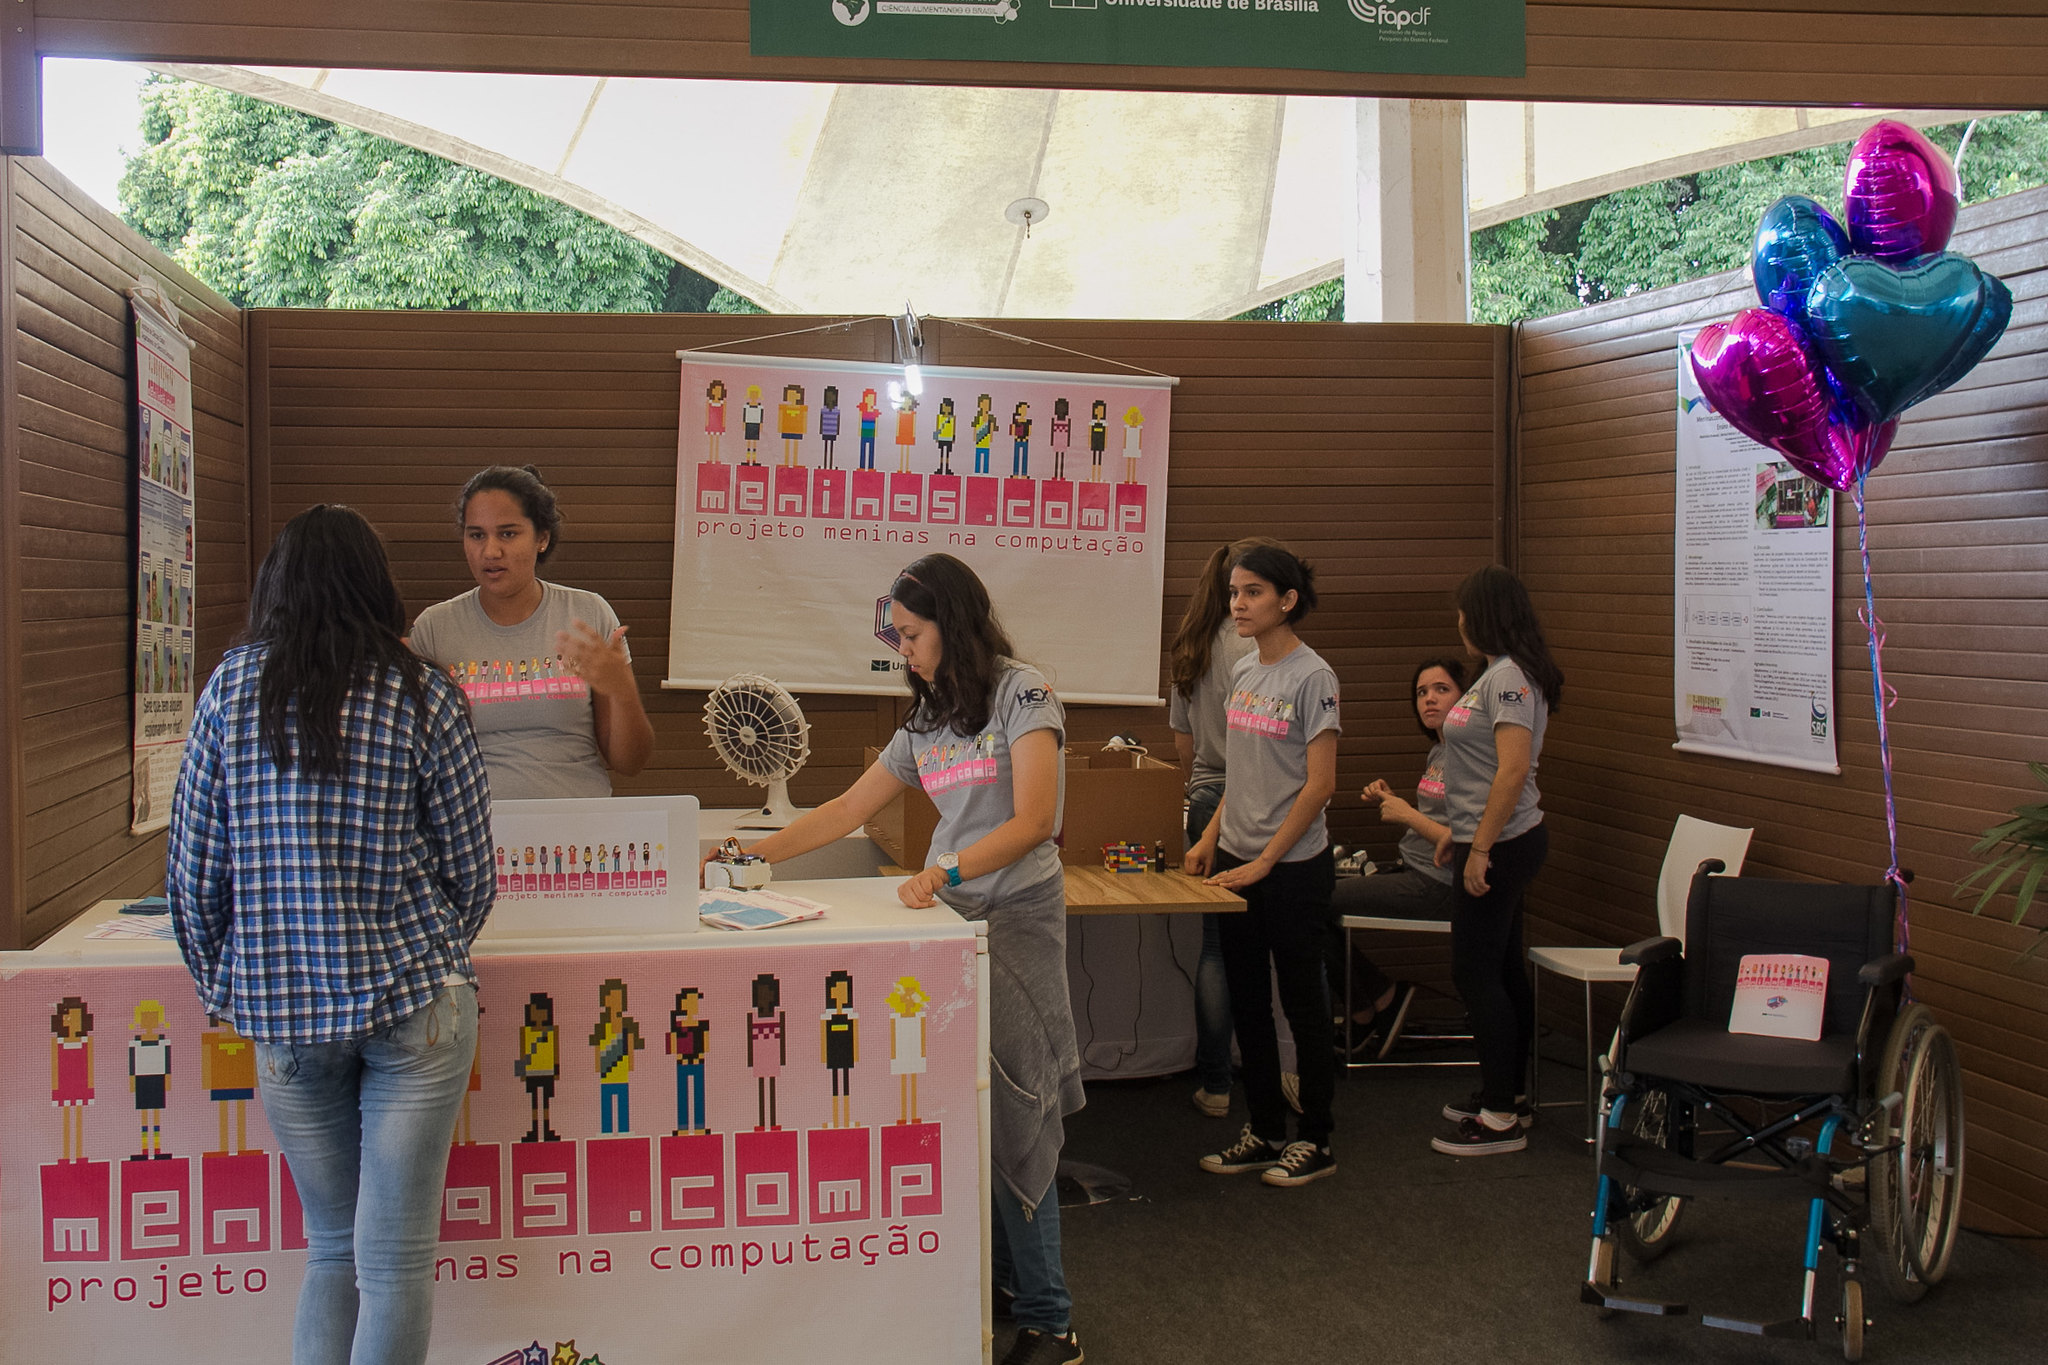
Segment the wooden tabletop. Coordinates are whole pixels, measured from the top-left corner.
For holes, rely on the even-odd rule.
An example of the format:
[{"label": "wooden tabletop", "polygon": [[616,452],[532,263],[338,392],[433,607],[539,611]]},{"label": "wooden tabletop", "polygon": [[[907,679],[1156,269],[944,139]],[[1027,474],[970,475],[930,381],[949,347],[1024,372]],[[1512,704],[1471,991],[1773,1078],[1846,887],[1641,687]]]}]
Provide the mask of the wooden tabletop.
[{"label": "wooden tabletop", "polygon": [[[1165,914],[1244,911],[1244,900],[1232,892],[1206,884],[1174,869],[1166,872],[1113,873],[1103,868],[1069,865],[1064,868],[1068,915]],[[879,870],[882,876],[908,876],[906,869],[886,865]]]},{"label": "wooden tabletop", "polygon": [[1208,885],[1179,871],[1131,873],[1115,873],[1100,867],[1069,865],[1064,868],[1068,914],[1096,914],[1238,912],[1246,908],[1243,899],[1231,891]]}]

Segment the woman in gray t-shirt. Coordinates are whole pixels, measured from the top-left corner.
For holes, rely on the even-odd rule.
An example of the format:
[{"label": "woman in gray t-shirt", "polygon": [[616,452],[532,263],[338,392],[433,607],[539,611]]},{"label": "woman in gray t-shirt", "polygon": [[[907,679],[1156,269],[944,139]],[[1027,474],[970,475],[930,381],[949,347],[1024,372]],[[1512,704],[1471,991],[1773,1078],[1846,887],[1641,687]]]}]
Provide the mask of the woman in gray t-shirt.
[{"label": "woman in gray t-shirt", "polygon": [[408,636],[413,650],[445,669],[469,697],[478,743],[489,770],[493,799],[603,797],[611,795],[610,773],[636,774],[652,755],[654,736],[634,679],[623,626],[601,595],[544,582],[536,574],[558,543],[561,518],[554,494],[531,467],[492,466],[471,477],[456,503],[465,554],[476,588],[423,611]]},{"label": "woman in gray t-shirt", "polygon": [[[1238,554],[1231,572],[1232,615],[1240,634],[1254,638],[1258,648],[1235,669],[1227,710],[1224,795],[1217,814],[1185,859],[1185,870],[1244,896],[1245,910],[1222,916],[1222,948],[1251,1119],[1234,1144],[1201,1158],[1202,1169],[1223,1175],[1258,1171],[1266,1184],[1295,1187],[1334,1173],[1336,1164],[1329,1145],[1335,1075],[1331,1014],[1324,962],[1334,870],[1323,811],[1334,790],[1340,707],[1335,672],[1296,635],[1295,624],[1317,604],[1312,570],[1284,548],[1262,544]],[[1289,1141],[1269,981],[1274,975],[1296,1046],[1301,1114],[1294,1142]]]},{"label": "woman in gray t-shirt", "polygon": [[1470,575],[1456,591],[1459,630],[1469,651],[1486,658],[1486,668],[1444,719],[1445,787],[1455,899],[1452,912],[1454,979],[1468,1010],[1481,1062],[1481,1090],[1468,1101],[1448,1104],[1443,1114],[1458,1125],[1454,1136],[1433,1138],[1433,1148],[1452,1155],[1490,1155],[1522,1150],[1530,1117],[1524,1086],[1533,1028],[1533,997],[1523,956],[1523,893],[1546,859],[1547,841],[1536,778],[1548,714],[1559,705],[1564,678],[1551,655],[1525,586],[1507,569],[1491,565]]},{"label": "woman in gray t-shirt", "polygon": [[1062,815],[1064,711],[1042,674],[1015,659],[982,583],[960,559],[936,553],[912,562],[891,586],[892,612],[912,694],[911,713],[880,756],[847,791],[747,850],[776,863],[853,833],[908,787],[920,788],[939,810],[925,868],[898,887],[899,898],[919,909],[941,900],[968,919],[986,921],[990,960],[991,1155],[995,1173],[994,1275],[998,1288],[1013,1295],[1021,1345],[1036,1360],[1078,1359],[1062,1268],[1058,1202],[1053,1183],[1063,1136],[1062,1118],[1084,1102],[1066,979],[1064,874],[1055,840]]}]

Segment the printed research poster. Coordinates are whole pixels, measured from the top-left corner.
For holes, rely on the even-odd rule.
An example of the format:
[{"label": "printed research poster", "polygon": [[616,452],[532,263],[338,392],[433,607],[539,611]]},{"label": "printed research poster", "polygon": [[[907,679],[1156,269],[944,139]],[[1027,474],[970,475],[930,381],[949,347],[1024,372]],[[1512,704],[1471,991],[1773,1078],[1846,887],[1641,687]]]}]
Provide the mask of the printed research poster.
[{"label": "printed research poster", "polygon": [[1677,347],[1678,382],[1674,570],[1674,707],[1677,749],[1824,772],[1837,772],[1833,684],[1834,494],[1768,449],[1741,435],[1705,403],[1690,367],[1691,333]]}]

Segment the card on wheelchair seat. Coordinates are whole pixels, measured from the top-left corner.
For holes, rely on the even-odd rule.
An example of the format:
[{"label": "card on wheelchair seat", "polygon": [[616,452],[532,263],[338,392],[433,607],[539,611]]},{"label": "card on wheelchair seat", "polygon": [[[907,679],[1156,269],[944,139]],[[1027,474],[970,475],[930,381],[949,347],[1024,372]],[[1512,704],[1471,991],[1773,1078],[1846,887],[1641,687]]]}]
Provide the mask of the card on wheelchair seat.
[{"label": "card on wheelchair seat", "polygon": [[1826,958],[1796,954],[1746,955],[1741,958],[1728,1028],[1729,1032],[1814,1041],[1821,1037],[1829,968]]}]

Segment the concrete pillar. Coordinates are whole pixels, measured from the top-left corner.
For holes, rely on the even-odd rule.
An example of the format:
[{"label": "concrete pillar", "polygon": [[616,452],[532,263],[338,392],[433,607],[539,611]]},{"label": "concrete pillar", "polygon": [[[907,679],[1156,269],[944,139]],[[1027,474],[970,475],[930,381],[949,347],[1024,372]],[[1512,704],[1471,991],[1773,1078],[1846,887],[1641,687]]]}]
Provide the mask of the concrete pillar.
[{"label": "concrete pillar", "polygon": [[1354,99],[1355,117],[1346,124],[1353,192],[1345,197],[1345,321],[1467,322],[1469,318],[1469,238],[1465,159],[1466,118],[1463,101]]}]

